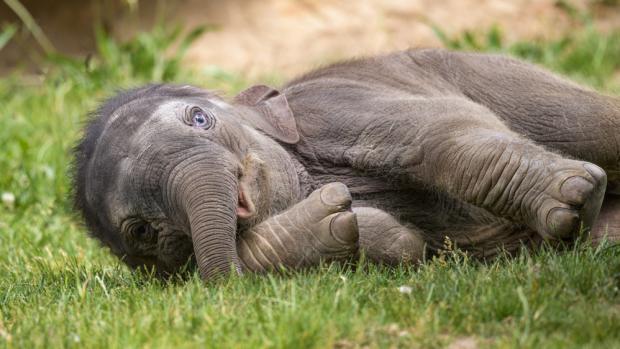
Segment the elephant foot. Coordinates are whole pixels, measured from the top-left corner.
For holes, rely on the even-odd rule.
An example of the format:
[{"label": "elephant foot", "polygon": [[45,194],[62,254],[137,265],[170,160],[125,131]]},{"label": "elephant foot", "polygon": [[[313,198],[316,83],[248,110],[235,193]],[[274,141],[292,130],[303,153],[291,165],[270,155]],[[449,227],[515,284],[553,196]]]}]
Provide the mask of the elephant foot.
[{"label": "elephant foot", "polygon": [[316,252],[313,257],[307,256],[310,260],[319,262],[316,258],[330,260],[348,257],[357,251],[359,234],[356,214],[351,211],[352,198],[346,185],[337,183],[330,183],[315,191],[306,199],[297,204],[290,210],[284,213],[287,217],[291,215],[302,217],[302,222],[299,227],[300,235],[305,235],[305,240],[306,247]]},{"label": "elephant foot", "polygon": [[563,160],[551,165],[545,176],[550,176],[550,181],[541,178],[541,182],[545,187],[545,191],[535,200],[537,208],[535,228],[544,238],[549,239],[573,240],[581,232],[592,228],[601,208],[604,196],[607,181],[605,172],[599,167],[590,163],[571,160]]},{"label": "elephant foot", "polygon": [[419,263],[423,258],[426,247],[422,236],[422,232],[414,227],[406,227],[402,225],[392,216],[386,212],[375,208],[365,207],[358,207],[353,210],[357,214],[359,229],[359,249],[365,253],[367,258],[374,262],[388,265],[409,264]]},{"label": "elephant foot", "polygon": [[241,235],[238,241],[238,251],[240,258],[248,270],[258,272],[268,270],[276,270],[282,267],[294,269],[316,265],[323,261],[330,261],[344,259],[356,254],[358,247],[358,235],[357,215],[351,211],[351,196],[347,187],[341,183],[330,183],[316,190],[305,199],[301,201],[286,211],[269,218]]}]

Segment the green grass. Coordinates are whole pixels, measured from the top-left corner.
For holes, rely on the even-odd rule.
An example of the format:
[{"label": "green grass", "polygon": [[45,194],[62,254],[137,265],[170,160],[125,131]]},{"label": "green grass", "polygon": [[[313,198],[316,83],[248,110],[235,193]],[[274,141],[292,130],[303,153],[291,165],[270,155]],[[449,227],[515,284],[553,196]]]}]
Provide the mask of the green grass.
[{"label": "green grass", "polygon": [[[183,36],[177,32],[160,29],[120,45],[99,31],[99,55],[86,62],[60,57],[51,58],[42,76],[16,75],[0,79],[0,192],[13,193],[16,202],[0,201],[0,344],[5,347],[25,348],[36,347],[283,347],[442,347],[474,340],[481,347],[607,348],[620,347],[620,248],[609,247],[594,249],[581,246],[566,252],[545,251],[511,260],[505,258],[487,264],[475,263],[456,251],[416,268],[381,269],[361,263],[356,269],[332,265],[284,276],[255,277],[250,275],[205,286],[194,273],[189,280],[166,283],[133,273],[89,239],[73,214],[67,198],[69,182],[66,175],[70,162],[69,149],[79,136],[81,122],[98,101],[120,87],[134,86],[151,80],[192,82],[234,93],[247,83],[236,75],[212,68],[194,74],[179,67],[180,57],[161,54],[174,42],[190,42],[199,32]],[[613,77],[620,67],[620,32],[601,34],[586,26],[571,37],[552,42],[504,43],[498,30],[444,39],[449,47],[506,52],[533,60],[595,87],[611,91],[620,91]],[[399,286],[411,286],[411,294],[398,292]]]}]

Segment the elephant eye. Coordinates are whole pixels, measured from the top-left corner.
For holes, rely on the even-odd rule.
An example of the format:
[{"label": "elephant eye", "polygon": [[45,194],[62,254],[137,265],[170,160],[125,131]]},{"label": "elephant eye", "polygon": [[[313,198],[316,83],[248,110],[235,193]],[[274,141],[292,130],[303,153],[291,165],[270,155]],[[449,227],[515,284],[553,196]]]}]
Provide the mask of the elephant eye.
[{"label": "elephant eye", "polygon": [[130,219],[123,222],[122,228],[125,232],[130,238],[132,240],[144,242],[157,242],[157,232],[149,223],[136,219]]},{"label": "elephant eye", "polygon": [[212,114],[205,111],[198,107],[191,108],[190,115],[191,125],[195,127],[206,129],[210,129],[215,123],[215,119]]},{"label": "elephant eye", "polygon": [[154,229],[148,224],[142,224],[134,228],[133,233],[134,237],[139,240],[144,241],[152,241],[156,240],[157,236],[157,235]]}]

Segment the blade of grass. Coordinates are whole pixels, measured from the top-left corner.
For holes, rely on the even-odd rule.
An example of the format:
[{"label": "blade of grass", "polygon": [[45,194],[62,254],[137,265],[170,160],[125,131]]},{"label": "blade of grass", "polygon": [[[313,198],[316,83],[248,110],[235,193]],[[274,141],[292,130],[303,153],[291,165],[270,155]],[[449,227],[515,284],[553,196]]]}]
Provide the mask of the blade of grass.
[{"label": "blade of grass", "polygon": [[5,25],[0,33],[0,50],[2,50],[14,35],[15,34],[17,29],[16,26],[12,25],[8,24],[10,25]]},{"label": "blade of grass", "polygon": [[39,45],[42,47],[46,54],[51,54],[56,52],[56,50],[51,42],[47,37],[26,8],[23,6],[19,0],[4,0],[7,6],[13,10],[13,11],[20,19],[33,36]]}]

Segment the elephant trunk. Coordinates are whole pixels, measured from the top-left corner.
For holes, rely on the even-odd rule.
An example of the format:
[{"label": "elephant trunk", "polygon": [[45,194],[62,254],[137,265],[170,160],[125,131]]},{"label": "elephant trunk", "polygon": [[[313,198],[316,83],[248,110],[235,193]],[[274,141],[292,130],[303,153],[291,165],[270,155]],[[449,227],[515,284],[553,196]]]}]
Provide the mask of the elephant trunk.
[{"label": "elephant trunk", "polygon": [[241,270],[236,248],[236,234],[237,222],[236,209],[238,197],[238,185],[237,176],[231,162],[227,163],[221,159],[202,159],[198,161],[193,161],[179,173],[176,189],[178,207],[184,212],[190,229],[194,252],[201,277],[206,281],[226,275],[232,270],[240,274]]}]

